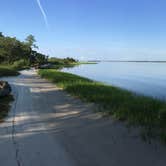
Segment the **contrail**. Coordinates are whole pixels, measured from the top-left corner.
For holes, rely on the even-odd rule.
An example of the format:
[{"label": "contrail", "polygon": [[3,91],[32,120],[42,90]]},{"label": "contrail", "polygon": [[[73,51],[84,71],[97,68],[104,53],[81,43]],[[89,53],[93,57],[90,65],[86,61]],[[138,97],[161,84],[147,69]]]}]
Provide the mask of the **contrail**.
[{"label": "contrail", "polygon": [[41,4],[40,0],[36,0],[38,5],[43,17],[47,28],[49,28],[47,17],[47,16]]}]

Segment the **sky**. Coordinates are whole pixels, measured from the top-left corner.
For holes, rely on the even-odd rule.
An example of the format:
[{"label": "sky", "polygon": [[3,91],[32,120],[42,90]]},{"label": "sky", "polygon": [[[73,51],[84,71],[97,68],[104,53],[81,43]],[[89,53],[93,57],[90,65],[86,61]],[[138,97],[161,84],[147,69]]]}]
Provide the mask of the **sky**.
[{"label": "sky", "polygon": [[6,36],[16,36],[19,40],[24,40],[28,34],[33,34],[37,40],[37,44],[39,47],[39,52],[43,53],[50,56],[60,57],[62,58],[67,56],[82,60],[96,60],[94,59],[103,60],[166,60],[166,0],[0,0],[0,29]]}]

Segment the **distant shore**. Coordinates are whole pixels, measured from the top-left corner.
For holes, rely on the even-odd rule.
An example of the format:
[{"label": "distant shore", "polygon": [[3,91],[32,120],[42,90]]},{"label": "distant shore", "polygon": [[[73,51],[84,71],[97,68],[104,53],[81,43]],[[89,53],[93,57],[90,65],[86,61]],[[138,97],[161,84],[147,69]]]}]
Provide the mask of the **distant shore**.
[{"label": "distant shore", "polygon": [[166,63],[166,61],[152,61],[138,60],[139,61],[133,60],[127,60],[129,61],[125,60],[91,60],[93,61],[89,60],[88,62],[96,63],[101,62],[130,62],[143,63]]}]

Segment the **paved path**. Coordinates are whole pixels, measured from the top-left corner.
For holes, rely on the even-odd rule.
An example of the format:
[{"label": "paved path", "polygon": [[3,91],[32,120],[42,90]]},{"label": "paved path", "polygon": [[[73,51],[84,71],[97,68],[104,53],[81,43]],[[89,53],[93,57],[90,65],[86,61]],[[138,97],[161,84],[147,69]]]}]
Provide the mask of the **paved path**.
[{"label": "paved path", "polygon": [[13,92],[15,97],[15,101],[12,106],[12,109],[9,116],[4,123],[0,123],[0,166],[166,166],[166,148],[157,143],[149,144],[142,141],[136,129],[129,129],[123,124],[110,119],[102,118],[93,112],[93,105],[81,102],[81,101],[70,96],[47,81],[39,78],[32,69],[29,71],[23,71],[19,77],[14,77],[6,78],[12,85]]}]

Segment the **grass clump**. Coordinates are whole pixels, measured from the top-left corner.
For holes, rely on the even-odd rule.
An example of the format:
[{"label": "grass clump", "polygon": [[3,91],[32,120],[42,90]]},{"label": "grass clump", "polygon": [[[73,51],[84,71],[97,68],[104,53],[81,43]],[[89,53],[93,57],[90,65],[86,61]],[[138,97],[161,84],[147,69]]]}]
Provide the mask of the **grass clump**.
[{"label": "grass clump", "polygon": [[17,70],[21,70],[30,68],[30,62],[27,60],[21,59],[19,60],[14,62],[11,66],[12,69]]},{"label": "grass clump", "polygon": [[154,98],[137,95],[131,92],[112,86],[93,81],[89,79],[72,74],[50,69],[39,70],[39,74],[43,77],[48,79],[55,83],[60,87],[61,87],[68,92],[85,100],[91,102],[95,103],[100,106],[100,111],[108,115],[112,115],[117,118],[123,120],[127,120],[132,124],[144,126],[148,131],[153,132],[154,136],[159,136],[166,140],[166,102],[155,99]]}]

